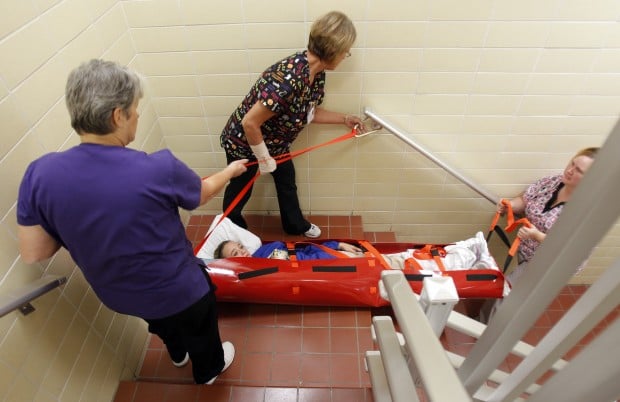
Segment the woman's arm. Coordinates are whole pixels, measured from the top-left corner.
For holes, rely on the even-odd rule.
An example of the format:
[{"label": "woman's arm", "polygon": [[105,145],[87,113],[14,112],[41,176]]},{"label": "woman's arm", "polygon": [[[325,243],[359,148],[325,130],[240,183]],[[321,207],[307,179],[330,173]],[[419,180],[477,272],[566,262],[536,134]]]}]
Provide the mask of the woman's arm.
[{"label": "woman's arm", "polygon": [[343,124],[352,129],[357,126],[361,133],[365,132],[365,128],[360,118],[356,116],[344,114],[343,113],[330,111],[319,107],[316,107],[314,118],[311,123],[326,124]]},{"label": "woman's arm", "polygon": [[534,227],[527,227],[523,226],[518,230],[517,235],[521,240],[530,239],[537,241],[538,243],[542,243],[546,238],[546,234]]},{"label": "woman's arm", "polygon": [[242,174],[247,171],[247,167],[244,165],[249,161],[246,159],[232,161],[226,168],[202,180],[200,203],[201,206],[206,203],[222,190],[229,180]]},{"label": "woman's arm", "polygon": [[60,243],[57,241],[43,229],[43,227],[39,225],[29,226],[18,225],[18,235],[19,249],[22,259],[29,264],[49,258],[55,254],[61,247]]},{"label": "woman's arm", "polygon": [[264,141],[261,129],[262,124],[277,114],[270,110],[259,101],[258,100],[245,115],[242,120],[241,123],[249,145],[257,145]]}]

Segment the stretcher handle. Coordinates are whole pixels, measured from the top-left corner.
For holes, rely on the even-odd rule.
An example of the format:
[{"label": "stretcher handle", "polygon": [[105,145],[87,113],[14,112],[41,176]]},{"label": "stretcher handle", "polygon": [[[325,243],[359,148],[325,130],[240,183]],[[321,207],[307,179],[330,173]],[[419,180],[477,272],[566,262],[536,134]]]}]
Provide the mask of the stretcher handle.
[{"label": "stretcher handle", "polygon": [[509,233],[513,231],[521,225],[528,227],[533,227],[530,221],[526,218],[515,220],[512,205],[508,199],[501,199],[499,203],[505,206],[505,212],[507,224],[503,230],[497,226],[501,214],[497,211],[492,221],[487,238],[487,242],[488,242],[493,232],[497,232],[501,239],[509,248],[507,257],[504,266],[503,271],[506,272],[521,243],[521,239],[517,236],[511,245],[505,233]]},{"label": "stretcher handle", "polygon": [[[511,225],[514,221],[514,216],[512,206],[509,200],[505,199],[500,199],[499,204],[503,205],[507,208],[505,212],[507,221],[507,225]],[[499,218],[503,215],[498,211],[496,211],[495,215],[491,223],[489,231],[492,232],[497,225]]]},{"label": "stretcher handle", "polygon": [[[521,239],[517,236],[513,242],[508,252],[508,255],[503,270],[505,273],[509,266],[521,243]],[[506,232],[511,232],[515,230],[518,226],[522,225],[529,228],[533,227],[530,221],[526,218],[522,218],[512,222],[513,223],[505,228]]]},{"label": "stretcher handle", "polygon": [[[509,248],[511,247],[510,242],[508,238],[502,228],[497,225],[501,215],[499,212],[496,212],[494,216],[490,225],[489,231],[486,238],[487,244],[490,239],[493,232],[496,232],[504,244]],[[505,199],[501,199],[499,203],[506,207],[507,220],[512,221],[514,220],[513,212],[511,204],[509,200]]]}]

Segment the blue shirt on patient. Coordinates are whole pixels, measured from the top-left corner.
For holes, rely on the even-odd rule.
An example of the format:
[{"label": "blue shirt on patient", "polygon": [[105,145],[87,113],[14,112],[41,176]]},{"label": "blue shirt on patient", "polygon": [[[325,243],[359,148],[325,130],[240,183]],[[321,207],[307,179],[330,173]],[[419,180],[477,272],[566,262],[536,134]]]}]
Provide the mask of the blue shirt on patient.
[{"label": "blue shirt on patient", "polygon": [[[335,256],[321,249],[321,248],[311,244],[304,244],[296,248],[296,256],[298,260],[325,259],[331,259],[336,258]],[[263,245],[252,254],[253,257],[265,258],[269,258],[275,250],[287,250],[286,244],[280,241],[275,241]],[[339,241],[328,241],[321,244],[324,246],[336,250],[338,250]]]}]

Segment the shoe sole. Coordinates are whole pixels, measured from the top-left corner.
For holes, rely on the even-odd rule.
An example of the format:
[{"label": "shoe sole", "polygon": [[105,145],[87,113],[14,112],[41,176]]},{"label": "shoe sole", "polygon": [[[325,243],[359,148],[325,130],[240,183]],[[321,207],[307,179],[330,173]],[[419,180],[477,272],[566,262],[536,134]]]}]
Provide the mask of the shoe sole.
[{"label": "shoe sole", "polygon": [[[234,360],[235,354],[235,350],[233,345],[232,352],[232,356],[231,356],[229,361],[226,361],[226,358],[224,367],[220,372],[220,374],[227,370],[230,366]],[[213,378],[204,384],[208,385],[212,385],[215,381],[218,378],[219,374]]]}]

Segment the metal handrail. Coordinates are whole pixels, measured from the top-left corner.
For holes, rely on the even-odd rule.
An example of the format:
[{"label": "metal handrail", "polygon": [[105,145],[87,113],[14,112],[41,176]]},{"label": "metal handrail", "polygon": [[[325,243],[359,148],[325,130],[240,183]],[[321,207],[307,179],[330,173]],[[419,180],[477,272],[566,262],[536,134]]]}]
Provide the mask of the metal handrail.
[{"label": "metal handrail", "polygon": [[27,315],[35,310],[30,302],[40,296],[67,282],[67,278],[63,276],[50,275],[46,275],[18,289],[10,291],[4,295],[0,295],[0,317],[2,317],[13,311],[18,309],[22,314]]},{"label": "metal handrail", "polygon": [[413,141],[405,133],[389,122],[374,113],[370,108],[366,107],[364,111],[365,115],[409,145],[460,181],[479,194],[494,204],[498,203],[500,199],[498,196],[489,192],[444,162],[439,159],[419,144]]}]

